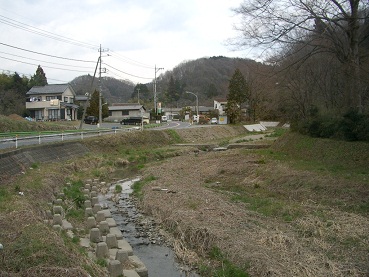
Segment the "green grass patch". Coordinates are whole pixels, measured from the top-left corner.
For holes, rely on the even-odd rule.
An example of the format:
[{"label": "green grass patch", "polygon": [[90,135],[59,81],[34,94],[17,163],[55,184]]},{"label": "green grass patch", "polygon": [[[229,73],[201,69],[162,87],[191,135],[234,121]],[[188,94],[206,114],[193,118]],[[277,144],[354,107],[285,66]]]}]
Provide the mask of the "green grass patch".
[{"label": "green grass patch", "polygon": [[142,180],[138,181],[135,182],[132,186],[132,190],[133,190],[132,194],[137,197],[142,197],[142,190],[144,186],[154,180],[156,180],[156,177],[151,175],[151,176],[148,177]]},{"label": "green grass patch", "polygon": [[199,269],[201,276],[224,277],[248,277],[250,276],[247,271],[250,265],[246,264],[241,268],[231,263],[221,251],[218,247],[213,247],[209,254],[209,257],[217,266],[200,265]]},{"label": "green grass patch", "polygon": [[122,186],[118,184],[116,184],[115,187],[115,193],[121,193],[122,191]]},{"label": "green grass patch", "polygon": [[182,141],[181,137],[178,134],[174,129],[169,129],[165,131],[170,137],[172,142],[175,143],[181,143]]},{"label": "green grass patch", "polygon": [[66,198],[74,202],[77,209],[81,209],[85,206],[84,205],[85,198],[83,194],[82,189],[84,185],[82,181],[80,180],[76,181],[71,182],[70,186],[64,188],[63,191],[65,195]]}]

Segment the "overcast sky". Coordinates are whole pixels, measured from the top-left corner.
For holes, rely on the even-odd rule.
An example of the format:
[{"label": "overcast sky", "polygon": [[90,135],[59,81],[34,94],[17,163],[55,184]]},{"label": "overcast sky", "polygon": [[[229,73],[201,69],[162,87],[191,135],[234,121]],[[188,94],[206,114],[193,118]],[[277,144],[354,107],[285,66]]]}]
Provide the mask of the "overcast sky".
[{"label": "overcast sky", "polygon": [[61,1],[45,0],[0,0],[0,68],[2,72],[9,70],[11,74],[15,71],[21,74],[34,74],[39,63],[43,67],[49,83],[65,83],[80,75],[89,74],[93,75],[99,55],[98,49],[100,45],[109,51],[103,53],[103,68],[107,68],[107,72],[102,75],[122,79],[128,79],[135,83],[144,83],[151,82],[155,75],[155,67],[165,69],[157,69],[157,76],[164,72],[173,68],[184,61],[220,55],[229,57],[254,58],[248,51],[233,51],[225,44],[226,40],[237,36],[232,26],[238,22],[231,9],[239,6],[242,0],[88,0],[65,0]]}]

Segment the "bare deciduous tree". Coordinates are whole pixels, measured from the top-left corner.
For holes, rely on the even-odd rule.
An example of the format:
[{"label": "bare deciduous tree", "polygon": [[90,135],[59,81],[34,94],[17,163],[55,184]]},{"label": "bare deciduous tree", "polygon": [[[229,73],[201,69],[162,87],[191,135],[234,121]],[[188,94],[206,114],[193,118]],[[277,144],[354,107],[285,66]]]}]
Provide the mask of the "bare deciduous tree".
[{"label": "bare deciduous tree", "polygon": [[308,54],[303,60],[317,53],[326,52],[333,53],[342,64],[346,71],[348,81],[345,88],[346,95],[345,99],[347,108],[354,108],[361,113],[362,109],[362,91],[360,87],[360,74],[361,56],[359,52],[360,43],[365,40],[368,33],[367,29],[369,5],[368,0],[246,0],[235,11],[242,19],[240,25],[235,27],[242,34],[232,42],[239,47],[252,46],[272,50],[284,49],[284,55],[289,54],[286,47],[296,51],[296,44],[302,50],[309,49]]}]

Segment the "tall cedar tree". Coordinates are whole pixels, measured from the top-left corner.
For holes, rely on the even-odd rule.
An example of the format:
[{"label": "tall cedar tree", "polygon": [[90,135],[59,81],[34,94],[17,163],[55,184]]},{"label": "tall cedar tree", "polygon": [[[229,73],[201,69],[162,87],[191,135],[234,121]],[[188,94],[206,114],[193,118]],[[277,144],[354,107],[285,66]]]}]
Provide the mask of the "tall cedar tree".
[{"label": "tall cedar tree", "polygon": [[236,69],[229,83],[229,92],[227,96],[227,100],[226,113],[230,123],[232,124],[240,121],[242,113],[241,114],[243,104],[246,103],[249,97],[249,89],[246,80],[240,70]]},{"label": "tall cedar tree", "polygon": [[[99,117],[99,91],[95,90],[91,97],[91,98],[89,102],[89,107],[87,107],[86,112],[88,114],[86,115]],[[109,116],[109,114],[108,105],[102,105],[102,118],[105,118]],[[104,103],[105,103],[104,99],[102,98],[101,102]]]},{"label": "tall cedar tree", "polygon": [[46,76],[41,66],[39,65],[37,69],[35,74],[31,77],[30,83],[31,87],[36,86],[44,86],[48,84]]}]

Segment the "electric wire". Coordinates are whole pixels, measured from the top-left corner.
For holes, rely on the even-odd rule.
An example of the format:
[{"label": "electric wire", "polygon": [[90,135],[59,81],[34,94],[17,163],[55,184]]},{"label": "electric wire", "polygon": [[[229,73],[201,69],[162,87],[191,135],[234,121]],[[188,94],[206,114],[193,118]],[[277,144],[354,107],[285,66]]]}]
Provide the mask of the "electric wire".
[{"label": "electric wire", "polygon": [[66,64],[55,63],[41,60],[34,59],[18,55],[8,53],[0,51],[0,53],[16,57],[21,58],[22,58],[26,59],[40,62],[45,63],[53,64],[58,65],[71,67],[80,68],[86,68],[90,69],[90,67],[82,66],[78,66]]},{"label": "electric wire", "polygon": [[95,63],[95,61],[91,61],[76,59],[69,58],[63,57],[47,54],[34,51],[14,46],[0,42],[0,45],[2,45],[13,48],[20,50],[25,51],[32,53],[46,56],[61,59],[73,61],[84,62],[91,63]]},{"label": "electric wire", "polygon": [[[82,71],[83,70],[75,70],[71,69],[73,70],[62,68],[60,68],[42,65],[42,67],[54,69],[69,71],[74,72],[80,72],[87,73],[86,70]],[[40,64],[35,64],[21,61],[9,58],[8,58],[1,56],[0,57],[0,58],[5,59],[12,61],[18,62],[23,64],[34,65],[32,66],[37,66]]]},{"label": "electric wire", "polygon": [[116,52],[112,50],[109,52],[113,53],[113,55],[109,54],[107,55],[114,57],[119,60],[141,67],[150,69],[154,69],[155,67],[139,62],[129,58],[123,56]]},{"label": "electric wire", "polygon": [[[4,72],[10,72],[8,73],[12,72],[13,74],[18,73],[16,74],[23,76],[27,76],[25,77],[29,76],[29,78],[32,78],[33,76],[32,74],[28,74],[16,71],[9,70],[5,69],[1,69],[0,67],[0,71],[2,71],[3,73],[1,74],[5,74]],[[61,80],[57,79],[47,78],[47,80],[57,81],[59,82],[66,83],[70,83],[64,80]],[[7,73],[6,75],[8,75]]]},{"label": "electric wire", "polygon": [[64,36],[59,35],[40,29],[24,23],[11,19],[2,15],[0,15],[0,22],[13,27],[24,30],[25,31],[43,36],[49,38],[74,45],[84,47],[95,50],[98,49],[98,46],[86,43],[76,40],[68,38]]},{"label": "electric wire", "polygon": [[139,76],[128,73],[120,70],[108,64],[105,63],[103,64],[117,71],[130,76],[133,77],[139,78],[142,79],[148,79],[152,80],[153,78]]}]

